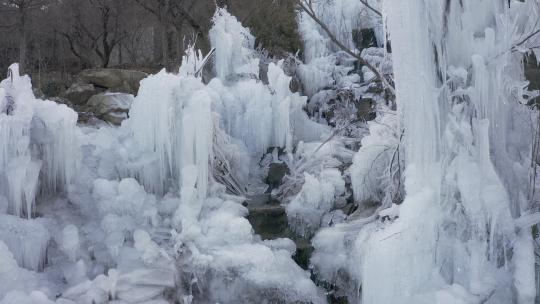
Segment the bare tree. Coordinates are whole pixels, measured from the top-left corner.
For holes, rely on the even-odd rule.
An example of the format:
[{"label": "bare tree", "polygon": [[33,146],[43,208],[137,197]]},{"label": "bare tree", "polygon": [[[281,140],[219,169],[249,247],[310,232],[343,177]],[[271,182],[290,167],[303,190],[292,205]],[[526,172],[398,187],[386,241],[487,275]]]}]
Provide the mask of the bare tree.
[{"label": "bare tree", "polygon": [[61,10],[64,14],[67,12],[70,18],[68,24],[61,24],[57,30],[66,40],[72,53],[86,66],[91,66],[94,58],[98,59],[102,67],[108,67],[110,63],[112,53],[129,34],[122,21],[122,17],[125,7],[125,1],[119,0],[73,0],[68,3],[65,3]]},{"label": "bare tree", "polygon": [[[206,36],[206,28],[205,23],[210,23],[206,20],[212,15],[204,16],[207,18],[198,18],[194,16],[195,8],[195,4],[210,3],[210,1],[192,0],[132,0],[137,4],[155,17],[160,27],[161,40],[162,64],[165,67],[169,67],[171,62],[171,54],[172,44],[170,34],[172,31],[178,36],[182,35],[184,29],[184,25],[188,25],[191,30],[195,33],[194,39],[198,40],[198,38]],[[175,37],[180,41],[180,37]]]},{"label": "bare tree", "polygon": [[19,35],[19,62],[20,72],[23,74],[27,67],[27,59],[29,35],[29,27],[31,15],[36,11],[45,10],[47,6],[52,0],[5,0],[0,2],[0,13],[5,16],[4,20],[11,20],[10,23],[4,24],[0,24],[0,28],[15,29]]}]

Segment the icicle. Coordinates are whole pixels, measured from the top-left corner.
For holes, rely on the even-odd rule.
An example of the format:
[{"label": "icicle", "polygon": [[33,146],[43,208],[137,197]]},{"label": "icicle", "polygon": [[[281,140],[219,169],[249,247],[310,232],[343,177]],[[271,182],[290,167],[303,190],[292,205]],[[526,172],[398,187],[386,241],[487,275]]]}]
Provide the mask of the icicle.
[{"label": "icicle", "polygon": [[75,174],[78,158],[78,148],[76,123],[78,114],[64,105],[59,105],[51,101],[36,99],[33,94],[30,80],[28,76],[19,77],[17,64],[10,66],[10,77],[0,83],[0,104],[4,110],[0,112],[0,193],[8,197],[10,212],[18,216],[25,214],[30,219],[37,192],[50,193],[66,190]]},{"label": "icicle", "polygon": [[212,19],[213,25],[209,33],[210,41],[212,45],[216,50],[215,61],[215,68],[218,78],[224,81],[236,74],[244,74],[259,75],[259,59],[255,57],[253,50],[255,46],[255,39],[248,29],[243,27],[240,22],[223,8],[219,8]]}]

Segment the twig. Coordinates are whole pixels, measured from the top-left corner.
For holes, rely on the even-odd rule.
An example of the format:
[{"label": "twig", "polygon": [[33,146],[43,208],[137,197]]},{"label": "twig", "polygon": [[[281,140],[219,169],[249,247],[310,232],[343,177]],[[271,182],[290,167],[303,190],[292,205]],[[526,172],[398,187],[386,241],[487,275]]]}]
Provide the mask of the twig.
[{"label": "twig", "polygon": [[378,69],[362,57],[351,50],[338,40],[336,37],[324,22],[323,22],[317,17],[315,12],[310,2],[306,4],[306,0],[297,0],[299,7],[313,20],[318,24],[332,41],[335,44],[346,53],[359,61],[361,65],[365,65],[369,70],[373,72],[378,80],[382,82],[385,87],[390,93],[394,97],[396,96],[394,88],[381,73]]},{"label": "twig", "polygon": [[534,31],[526,37],[521,41],[513,46],[511,50],[515,50],[518,47],[522,45],[530,39],[539,33],[540,33],[540,29]]}]

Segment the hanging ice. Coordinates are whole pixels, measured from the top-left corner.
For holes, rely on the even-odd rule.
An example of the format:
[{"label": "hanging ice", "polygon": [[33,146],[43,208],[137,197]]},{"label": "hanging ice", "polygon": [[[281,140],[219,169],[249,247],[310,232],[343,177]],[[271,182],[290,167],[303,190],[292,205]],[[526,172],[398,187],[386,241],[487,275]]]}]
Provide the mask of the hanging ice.
[{"label": "hanging ice", "polygon": [[10,67],[10,77],[0,83],[0,193],[8,198],[10,212],[18,216],[25,214],[30,219],[32,208],[39,190],[44,193],[50,193],[65,190],[74,176],[78,154],[78,146],[76,136],[77,113],[63,105],[59,105],[51,101],[41,100],[36,99],[32,92],[31,83],[28,76],[19,76],[18,66],[15,64]]},{"label": "hanging ice", "polygon": [[260,80],[259,61],[254,50],[254,39],[249,30],[243,27],[236,18],[232,16],[224,9],[218,9],[213,19],[214,24],[210,32],[210,39],[215,50],[215,69],[218,77],[210,82],[209,86],[217,92],[221,98],[213,107],[220,114],[222,128],[232,136],[243,140],[252,154],[264,152],[270,147],[286,147],[290,152],[293,142],[300,140],[309,140],[318,139],[325,131],[324,127],[317,125],[310,121],[303,111],[307,98],[291,92],[289,88],[291,77],[286,75],[283,71],[281,62],[269,64],[267,77],[270,84],[266,85]]},{"label": "hanging ice", "polygon": [[[523,30],[524,19],[514,19],[506,1],[470,1],[415,0],[411,1],[386,1],[385,6],[392,45],[397,96],[404,134],[406,158],[405,188],[407,196],[399,209],[399,219],[371,235],[365,244],[357,243],[362,261],[361,279],[363,303],[434,303],[443,299],[449,303],[466,302],[507,303],[512,301],[512,278],[520,282],[534,282],[534,278],[518,277],[531,274],[508,271],[513,264],[529,263],[529,267],[533,267],[533,261],[507,260],[506,253],[513,246],[523,246],[513,242],[515,237],[512,213],[520,212],[519,195],[509,196],[507,190],[513,177],[507,174],[497,175],[510,162],[523,162],[522,157],[504,149],[508,144],[505,133],[512,129],[509,123],[517,111],[511,109],[509,105],[515,98],[512,92],[520,86],[520,55],[508,52],[517,36],[509,36]],[[516,284],[518,295],[524,292],[530,294],[531,285]],[[531,298],[521,297],[520,303],[533,303]],[[512,6],[524,8],[526,4],[512,2]]]},{"label": "hanging ice", "polygon": [[255,39],[248,29],[243,27],[241,23],[225,9],[217,9],[212,21],[213,25],[209,32],[210,41],[212,45],[216,50],[215,59],[215,68],[217,77],[223,81],[232,80],[239,74],[257,77],[259,76],[259,60],[255,55],[254,51],[255,45]]}]

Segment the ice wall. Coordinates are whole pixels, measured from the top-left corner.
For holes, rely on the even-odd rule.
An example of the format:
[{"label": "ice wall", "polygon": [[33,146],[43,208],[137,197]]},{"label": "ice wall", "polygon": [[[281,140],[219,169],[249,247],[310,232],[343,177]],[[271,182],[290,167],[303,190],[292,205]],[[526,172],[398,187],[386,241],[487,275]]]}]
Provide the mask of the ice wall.
[{"label": "ice wall", "polygon": [[530,256],[522,252],[531,249],[523,238],[517,243],[512,217],[516,203],[523,194],[510,197],[507,190],[511,173],[501,170],[527,161],[513,152],[507,134],[519,126],[509,123],[518,117],[513,107],[519,108],[520,97],[511,92],[521,92],[520,53],[510,51],[514,43],[526,35],[524,23],[533,22],[526,10],[535,11],[530,4],[511,1],[511,10],[507,1],[461,1],[423,0],[401,1],[385,1],[385,9],[392,46],[398,107],[404,132],[406,198],[399,208],[399,218],[390,224],[383,224],[381,229],[356,244],[361,260],[362,303],[463,303],[467,302],[510,303],[517,293],[520,303],[533,303],[530,293],[534,279],[529,272],[513,272],[511,268],[535,267],[532,259],[519,260],[507,257],[508,250],[517,250],[521,256]]},{"label": "ice wall", "polygon": [[19,76],[18,65],[14,64],[10,68],[10,76],[0,83],[0,193],[8,198],[10,212],[18,216],[25,214],[30,219],[32,210],[38,191],[49,193],[66,190],[75,173],[78,155],[77,129],[76,130],[77,113],[63,105],[59,105],[51,101],[36,99],[33,94],[29,76]]}]

